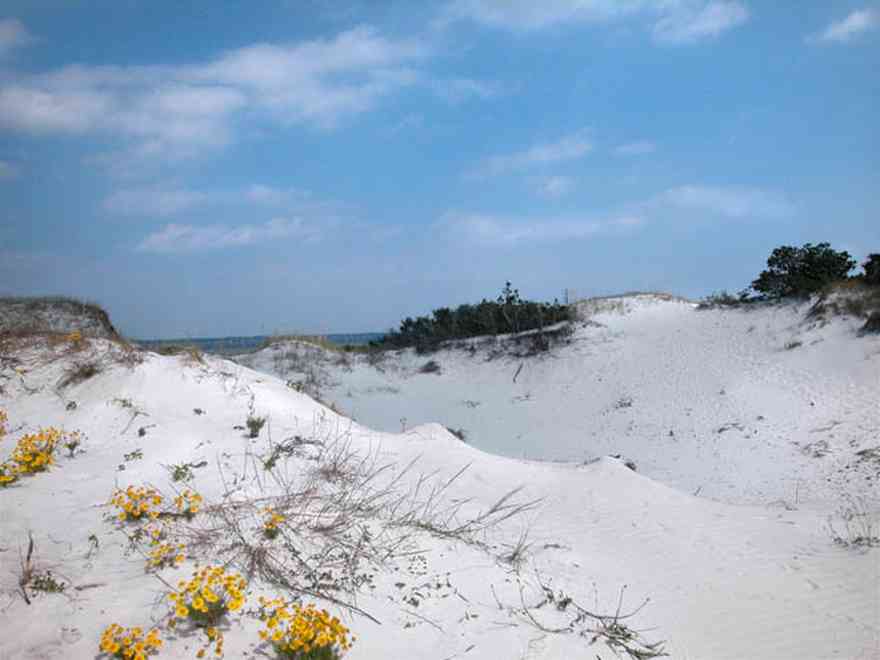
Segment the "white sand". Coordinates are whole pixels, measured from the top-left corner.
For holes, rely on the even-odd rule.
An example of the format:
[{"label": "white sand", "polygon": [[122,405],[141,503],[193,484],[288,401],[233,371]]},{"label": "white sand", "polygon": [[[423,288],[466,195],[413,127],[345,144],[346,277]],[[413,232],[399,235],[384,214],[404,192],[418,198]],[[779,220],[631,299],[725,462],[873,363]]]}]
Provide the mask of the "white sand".
[{"label": "white sand", "polygon": [[[244,473],[244,455],[265,452],[267,437],[344,435],[355,449],[401,466],[419,458],[403,487],[422,472],[450,476],[470,464],[446,497],[469,500],[465,511],[483,510],[512,488],[524,486],[521,499],[543,498],[540,507],[493,530],[480,547],[421,533],[415,539],[425,566],[413,568],[409,558],[397,558],[356,601],[382,625],[356,614],[344,617],[359,639],[347,658],[615,658],[602,641],[539,630],[523,611],[523,603],[545,628],[565,627],[573,617],[541,602],[538,579],[592,610],[615,611],[620,587],[627,584],[624,610],[652,600],[627,623],[651,641],[664,639],[671,657],[695,659],[880,658],[880,549],[861,551],[836,546],[824,525],[847,493],[863,498],[875,511],[876,462],[855,460],[855,452],[877,445],[880,345],[876,337],[857,337],[847,320],[812,329],[802,323],[804,309],[785,308],[755,312],[698,312],[684,303],[634,300],[628,314],[602,313],[549,359],[526,361],[514,385],[519,360],[475,361],[465,353],[444,352],[428,357],[405,355],[382,374],[366,364],[327,371],[339,383],[325,394],[366,426],[353,424],[286,386],[284,380],[211,357],[204,366],[183,358],[152,355],[134,369],[119,365],[59,393],[54,386],[73,357],[47,361],[36,353],[26,354],[23,377],[4,362],[0,407],[8,411],[13,432],[0,442],[3,459],[22,432],[50,425],[86,432],[85,452],[0,493],[0,658],[93,658],[102,629],[111,622],[146,625],[164,616],[163,584],[144,572],[143,558],[127,551],[106,504],[115,485],[149,483],[170,493],[167,465],[208,460],[193,484],[211,502],[225,491],[219,465],[227,480]],[[30,530],[38,547],[38,565],[70,581],[69,595],[37,594],[29,607],[17,592],[19,556]],[[236,616],[226,634],[226,658],[252,657],[257,650],[256,620]],[[500,559],[527,527],[531,549],[518,571]],[[193,657],[198,639],[167,635],[162,657]],[[231,427],[243,424],[250,406],[270,421],[257,441]],[[609,458],[581,466],[580,461],[614,452],[636,461],[638,473]],[[470,445],[461,442],[431,421],[467,429]],[[441,375],[414,373],[428,358],[443,365]],[[801,449],[820,440],[827,455],[816,459]],[[253,359],[259,368],[274,366],[270,351]],[[162,572],[172,584],[192,567]],[[99,550],[88,556],[90,533],[99,537]],[[513,457],[522,456],[578,462],[549,463]],[[295,457],[289,466],[294,473],[309,460]],[[122,456],[137,449],[144,458],[125,462]],[[797,337],[804,345],[787,351],[783,345]],[[416,590],[422,595],[417,608],[406,601]],[[134,409],[113,401],[130,398]],[[615,407],[626,396],[633,405]]]}]

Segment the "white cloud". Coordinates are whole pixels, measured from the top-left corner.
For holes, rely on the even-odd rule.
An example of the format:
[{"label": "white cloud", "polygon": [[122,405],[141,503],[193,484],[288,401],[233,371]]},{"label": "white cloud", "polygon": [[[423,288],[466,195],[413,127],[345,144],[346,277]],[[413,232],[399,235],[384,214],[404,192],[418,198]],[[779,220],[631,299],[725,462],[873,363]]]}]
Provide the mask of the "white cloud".
[{"label": "white cloud", "polygon": [[530,182],[538,195],[551,199],[558,199],[568,194],[574,188],[574,178],[566,176],[556,175],[555,176],[539,177],[532,178]]},{"label": "white cloud", "polygon": [[807,38],[811,42],[836,43],[849,43],[867,32],[880,26],[880,12],[873,9],[860,9],[852,12],[843,19],[832,22],[824,31],[817,35]]},{"label": "white cloud", "polygon": [[531,0],[452,0],[445,8],[439,21],[441,25],[460,20],[468,20],[491,27],[523,32],[540,30],[573,23],[604,23],[628,20],[648,20],[654,22],[654,36],[657,43],[691,43],[704,38],[716,37],[722,32],[746,22],[750,13],[742,2],[729,0],[545,0],[538,2]]},{"label": "white cloud", "polygon": [[305,123],[325,130],[372,107],[384,96],[419,81],[420,74],[410,66],[429,54],[425,46],[412,41],[387,39],[370,28],[360,27],[341,33],[332,39],[307,41],[289,45],[258,44],[230,51],[204,64],[172,67],[108,67],[69,66],[45,74],[17,77],[0,84],[0,128],[37,133],[109,134],[126,140],[128,153],[138,156],[185,157],[223,146],[235,138],[235,119],[247,112],[282,124]]},{"label": "white cloud", "polygon": [[686,8],[670,13],[659,20],[654,27],[654,38],[658,43],[669,44],[690,44],[706,39],[716,38],[722,33],[746,22],[749,17],[749,11],[743,3],[727,0],[714,0],[700,7]]},{"label": "white cloud", "polygon": [[512,171],[525,169],[533,166],[550,164],[579,159],[586,155],[592,148],[592,144],[583,132],[564,137],[554,142],[537,144],[526,150],[509,154],[493,156],[487,159],[476,168],[470,175],[476,177],[497,175]]},{"label": "white cloud", "polygon": [[614,154],[621,156],[634,156],[650,154],[656,152],[656,143],[649,141],[638,141],[620,145],[614,149]]},{"label": "white cloud", "polygon": [[586,239],[613,229],[631,227],[641,224],[641,219],[634,216],[622,216],[598,220],[587,218],[525,218],[473,213],[450,213],[440,220],[440,227],[457,238],[467,242],[488,246],[513,246],[524,244],[544,243]]},{"label": "white cloud", "polygon": [[659,196],[658,201],[662,204],[679,208],[705,212],[735,218],[759,217],[770,218],[782,218],[791,216],[796,212],[796,208],[785,196],[769,191],[745,187],[719,187],[692,185],[685,185],[668,190]]},{"label": "white cloud", "polygon": [[221,207],[228,212],[253,212],[253,207],[271,207],[276,212],[321,219],[326,222],[347,216],[352,208],[339,201],[316,199],[310,191],[293,188],[277,188],[259,184],[253,184],[243,188],[223,190],[196,190],[173,184],[157,184],[146,187],[123,188],[114,192],[105,198],[102,205],[105,211],[113,214],[127,216],[159,217],[163,218],[212,208]]},{"label": "white cloud", "polygon": [[435,94],[449,103],[455,105],[473,99],[486,100],[497,96],[501,90],[501,86],[497,83],[464,78],[451,78],[431,81],[431,86]]},{"label": "white cloud", "polygon": [[214,225],[204,226],[169,224],[160,230],[149,235],[138,245],[137,250],[144,252],[172,254],[219,249],[252,245],[268,241],[289,238],[299,238],[305,240],[315,240],[321,236],[320,228],[307,224],[302,218],[276,218],[259,225],[248,224],[233,226]]},{"label": "white cloud", "polygon": [[532,0],[454,0],[445,8],[444,21],[468,19],[488,26],[520,31],[536,30],[574,21],[585,22],[609,21],[633,14],[661,3],[647,0],[543,0],[539,2]]},{"label": "white cloud", "polygon": [[4,161],[0,161],[0,181],[12,179],[17,178],[19,171],[17,167],[11,163]]},{"label": "white cloud", "polygon": [[4,56],[16,48],[22,47],[31,43],[34,39],[19,20],[15,19],[0,20],[0,57]]},{"label": "white cloud", "polygon": [[117,191],[106,198],[103,204],[104,209],[109,212],[122,215],[167,216],[175,215],[205,204],[209,201],[209,196],[203,192],[180,189],[130,189]]}]

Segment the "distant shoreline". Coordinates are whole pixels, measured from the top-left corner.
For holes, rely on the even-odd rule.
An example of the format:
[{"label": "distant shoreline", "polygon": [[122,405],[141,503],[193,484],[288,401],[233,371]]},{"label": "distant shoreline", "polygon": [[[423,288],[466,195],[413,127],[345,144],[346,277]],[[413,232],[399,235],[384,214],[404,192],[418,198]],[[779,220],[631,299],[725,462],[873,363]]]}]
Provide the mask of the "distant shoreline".
[{"label": "distant shoreline", "polygon": [[[164,339],[138,339],[132,341],[148,349],[159,348],[175,345],[195,346],[204,352],[225,355],[231,355],[245,353],[257,350],[273,337],[273,335],[251,336],[211,337]],[[307,336],[320,337],[337,345],[365,345],[372,341],[381,339],[386,333],[370,332],[366,333],[339,333]]]}]

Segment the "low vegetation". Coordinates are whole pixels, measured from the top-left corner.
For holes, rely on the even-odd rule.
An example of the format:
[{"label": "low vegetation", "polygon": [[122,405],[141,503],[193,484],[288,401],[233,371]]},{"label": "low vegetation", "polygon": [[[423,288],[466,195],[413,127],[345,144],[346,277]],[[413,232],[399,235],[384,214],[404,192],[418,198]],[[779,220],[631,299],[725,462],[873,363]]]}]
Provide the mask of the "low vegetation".
[{"label": "low vegetation", "polygon": [[868,319],[863,332],[872,332],[874,325],[880,326],[880,318],[871,323],[872,314],[880,314],[880,254],[870,254],[862,265],[863,273],[850,277],[857,264],[848,252],[833,249],[829,243],[806,244],[801,247],[784,245],[774,249],[767,260],[767,266],[749,286],[736,295],[723,291],[709,295],[700,302],[697,309],[711,309],[721,307],[739,307],[762,302],[772,302],[790,299],[803,299],[819,296],[809,313],[812,318],[824,319],[828,315],[847,315]]},{"label": "low vegetation", "polygon": [[433,310],[432,315],[404,319],[397,330],[392,330],[380,340],[371,344],[376,347],[393,349],[413,347],[419,352],[428,352],[439,347],[440,343],[450,340],[498,334],[514,334],[531,330],[542,330],[546,327],[573,319],[570,308],[556,301],[549,303],[524,300],[508,281],[500,295],[493,301],[485,299],[476,304],[463,304],[453,309],[444,307]]},{"label": "low vegetation", "polygon": [[818,292],[833,281],[848,279],[849,273],[856,267],[856,262],[847,251],[834,251],[828,242],[814,245],[807,242],[803,247],[781,246],[774,249],[767,261],[767,268],[751,283],[751,288],[761,296],[771,299],[777,299],[791,297],[805,297]]},{"label": "low vegetation", "polygon": [[253,415],[249,415],[246,421],[246,426],[247,426],[250,438],[257,438],[266,421],[266,417],[260,417]]}]

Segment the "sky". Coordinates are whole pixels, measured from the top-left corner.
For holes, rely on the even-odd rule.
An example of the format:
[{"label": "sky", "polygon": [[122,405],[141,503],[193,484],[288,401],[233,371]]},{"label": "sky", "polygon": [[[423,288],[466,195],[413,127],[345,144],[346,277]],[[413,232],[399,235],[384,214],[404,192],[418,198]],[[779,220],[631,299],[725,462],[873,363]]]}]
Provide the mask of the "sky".
[{"label": "sky", "polygon": [[265,0],[261,2],[126,0],[4,0],[0,13],[0,295],[72,295],[101,303],[124,335],[143,338],[382,331],[434,308],[496,297],[508,279],[528,299],[546,299],[657,289],[695,298],[719,290],[740,291],[759,273],[773,247],[825,241],[860,258],[880,250],[880,111],[880,3],[794,0],[449,0],[417,3],[391,0]]}]

